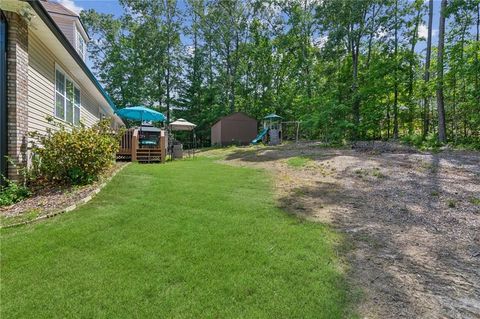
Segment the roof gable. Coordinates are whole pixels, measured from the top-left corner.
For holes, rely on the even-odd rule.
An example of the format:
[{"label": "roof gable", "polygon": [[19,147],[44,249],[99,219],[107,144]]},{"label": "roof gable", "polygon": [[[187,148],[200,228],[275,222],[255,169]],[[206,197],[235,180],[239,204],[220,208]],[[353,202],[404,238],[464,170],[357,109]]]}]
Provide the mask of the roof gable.
[{"label": "roof gable", "polygon": [[222,117],[217,120],[214,124],[215,125],[220,122],[224,120],[230,120],[228,119],[237,120],[241,120],[241,119],[245,120],[249,120],[257,122],[257,119],[254,118],[250,116],[244,112],[236,112]]},{"label": "roof gable", "polygon": [[[113,111],[117,110],[115,104],[80,56],[73,45],[69,41],[55,22],[50,13],[45,8],[42,3],[46,1],[33,1],[28,3],[36,13],[36,15],[32,21],[33,24],[37,23],[37,25],[34,29],[38,32],[41,37],[55,39],[56,43],[51,43],[48,45],[53,45],[59,50],[63,51],[71,62],[68,63],[75,63],[74,64],[78,71],[78,76],[81,76],[97,89],[97,91],[108,105]],[[44,30],[49,30],[48,35]],[[50,35],[50,31],[53,36],[52,38]]]},{"label": "roof gable", "polygon": [[[46,11],[50,17],[54,20],[57,25],[66,36],[72,42],[76,35],[70,33],[74,32],[68,28],[64,28],[66,20],[69,23],[75,24],[75,28],[77,28],[80,33],[87,43],[90,39],[90,38],[80,18],[79,14],[72,11],[61,4],[60,3],[48,0],[41,0],[39,2]],[[71,44],[75,46],[75,42]]]},{"label": "roof gable", "polygon": [[59,3],[55,2],[47,1],[41,1],[41,2],[43,6],[49,13],[53,13],[65,15],[79,18],[79,15],[68,9]]}]

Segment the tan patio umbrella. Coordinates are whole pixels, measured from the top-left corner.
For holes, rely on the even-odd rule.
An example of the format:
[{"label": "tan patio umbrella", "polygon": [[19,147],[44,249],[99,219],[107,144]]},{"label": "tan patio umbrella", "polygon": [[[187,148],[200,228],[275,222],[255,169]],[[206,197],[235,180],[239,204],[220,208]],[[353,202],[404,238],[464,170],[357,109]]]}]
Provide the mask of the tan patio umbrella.
[{"label": "tan patio umbrella", "polygon": [[196,140],[196,136],[194,130],[194,129],[197,125],[194,124],[185,120],[186,119],[177,119],[176,121],[169,123],[169,127],[171,131],[192,131],[193,135],[192,136],[193,141],[193,145],[192,152],[194,158],[195,156]]},{"label": "tan patio umbrella", "polygon": [[169,125],[172,131],[190,131],[194,129],[197,125],[194,124],[185,120],[186,119],[177,119],[177,120],[173,122]]}]

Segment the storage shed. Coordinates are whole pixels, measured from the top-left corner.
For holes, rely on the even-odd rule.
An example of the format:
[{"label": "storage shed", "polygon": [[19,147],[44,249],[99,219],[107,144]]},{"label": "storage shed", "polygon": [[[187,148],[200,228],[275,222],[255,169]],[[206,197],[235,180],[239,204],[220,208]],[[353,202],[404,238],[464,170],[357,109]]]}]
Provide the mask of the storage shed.
[{"label": "storage shed", "polygon": [[257,120],[242,112],[236,112],[220,119],[211,127],[211,142],[212,146],[241,145],[247,145],[257,136]]}]

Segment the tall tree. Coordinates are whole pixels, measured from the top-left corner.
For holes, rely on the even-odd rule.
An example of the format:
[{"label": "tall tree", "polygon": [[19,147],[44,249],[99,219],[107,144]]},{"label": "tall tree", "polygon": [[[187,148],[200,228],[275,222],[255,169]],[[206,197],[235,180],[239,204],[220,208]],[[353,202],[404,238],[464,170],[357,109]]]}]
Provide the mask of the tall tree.
[{"label": "tall tree", "polygon": [[369,29],[367,25],[370,10],[375,10],[375,5],[376,1],[369,0],[361,1],[340,0],[334,1],[324,2],[321,12],[320,23],[326,27],[330,36],[338,41],[344,42],[351,61],[351,89],[352,111],[354,128],[353,135],[355,139],[359,137],[358,134],[360,124],[361,110],[361,97],[359,93],[359,77],[360,59],[362,39],[368,33]]},{"label": "tall tree", "polygon": [[480,53],[480,1],[478,1],[477,5],[476,14],[477,12],[476,27],[476,34],[475,55],[475,62],[476,66],[475,79],[475,90],[477,93],[477,106],[480,110],[480,57],[479,59]]},{"label": "tall tree", "polygon": [[414,120],[416,104],[414,93],[414,82],[416,62],[417,57],[415,51],[419,36],[419,28],[422,21],[422,14],[424,11],[423,0],[418,0],[413,2],[411,8],[415,17],[411,20],[411,25],[413,25],[411,36],[410,45],[410,52],[408,58],[409,63],[408,86],[408,95],[407,99],[408,109],[408,134],[410,135],[414,133]]},{"label": "tall tree", "polygon": [[444,102],[444,53],[445,31],[446,12],[447,6],[447,0],[442,0],[441,5],[439,23],[439,33],[437,63],[437,86],[436,91],[437,101],[438,123],[438,138],[440,142],[445,143],[447,142],[446,131],[445,111]]},{"label": "tall tree", "polygon": [[[234,111],[244,111],[259,119],[273,111],[288,120],[301,120],[304,137],[332,142],[356,139],[402,138],[417,143],[430,143],[430,134],[439,132],[439,138],[470,145],[479,145],[480,119],[479,0],[450,0],[441,11],[444,17],[438,47],[432,43],[434,1],[384,0],[338,1],[304,0],[187,0],[187,6],[178,5],[177,0],[121,0],[125,12],[119,17],[108,16],[91,12],[85,12],[87,26],[94,40],[89,47],[95,71],[119,106],[142,103],[165,112],[169,116],[185,117],[197,123],[199,137],[208,141],[210,125],[219,117]],[[420,52],[418,42],[427,39],[427,50]],[[437,94],[438,108],[433,108],[434,88]],[[428,20],[427,27],[423,27],[423,19]]]},{"label": "tall tree", "polygon": [[398,0],[395,0],[394,9],[394,97],[393,110],[394,114],[393,125],[394,125],[393,130],[393,138],[398,139],[399,134],[398,129],[399,131],[398,124],[398,111],[399,79],[398,55],[399,29],[400,28],[398,14],[399,16],[399,9]]},{"label": "tall tree", "polygon": [[170,114],[172,103],[172,92],[177,90],[180,78],[181,43],[180,38],[181,19],[176,0],[147,1],[145,0],[123,0],[119,1],[128,9],[126,17],[136,25],[133,35],[136,41],[135,51],[143,53],[140,57],[142,65],[142,69],[147,73],[143,80],[144,84],[147,88],[147,93],[145,97],[150,106],[166,110],[167,122],[170,120]]},{"label": "tall tree", "polygon": [[427,45],[425,61],[425,70],[424,77],[425,85],[423,105],[423,137],[425,138],[429,131],[429,125],[430,121],[429,117],[430,107],[430,98],[428,95],[428,86],[430,79],[430,72],[431,56],[432,48],[433,14],[433,0],[429,0],[428,19],[428,26]]}]

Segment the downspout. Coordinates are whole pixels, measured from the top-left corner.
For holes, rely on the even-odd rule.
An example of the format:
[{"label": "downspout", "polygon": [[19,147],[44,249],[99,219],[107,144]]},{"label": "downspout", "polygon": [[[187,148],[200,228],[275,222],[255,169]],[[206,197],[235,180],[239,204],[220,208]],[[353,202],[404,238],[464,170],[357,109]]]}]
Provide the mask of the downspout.
[{"label": "downspout", "polygon": [[[7,178],[7,147],[8,140],[7,137],[7,71],[7,21],[5,16],[1,10],[0,13],[0,175]],[[0,184],[5,183],[4,178],[0,178]]]}]

